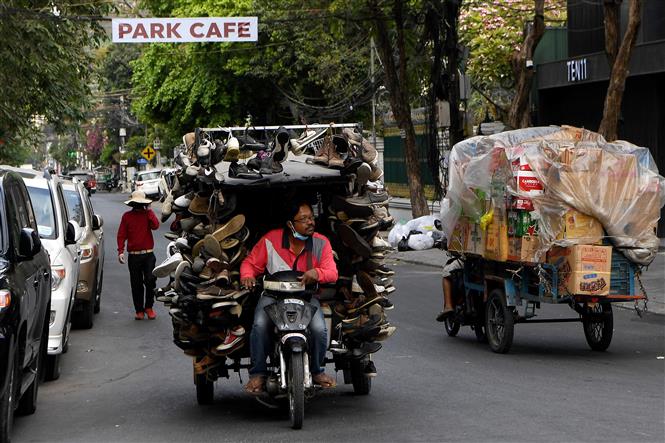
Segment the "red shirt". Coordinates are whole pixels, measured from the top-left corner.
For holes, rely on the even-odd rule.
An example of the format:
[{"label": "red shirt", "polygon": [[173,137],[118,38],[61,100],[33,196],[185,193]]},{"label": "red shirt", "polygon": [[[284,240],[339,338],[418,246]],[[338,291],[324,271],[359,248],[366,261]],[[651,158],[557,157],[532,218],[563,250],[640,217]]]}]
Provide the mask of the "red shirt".
[{"label": "red shirt", "polygon": [[240,266],[240,278],[251,277],[255,278],[265,272],[272,274],[279,271],[294,270],[305,272],[312,268],[316,270],[320,283],[331,283],[337,281],[338,273],[332,252],[332,248],[327,238],[321,234],[315,233],[305,243],[305,248],[298,256],[290,250],[288,232],[284,229],[275,229],[264,235],[256,244]]},{"label": "red shirt", "polygon": [[151,231],[159,228],[159,222],[155,214],[151,209],[143,210],[138,210],[134,209],[123,214],[117,234],[118,255],[124,253],[125,241],[127,241],[127,250],[131,252],[143,250],[153,249],[154,243]]}]

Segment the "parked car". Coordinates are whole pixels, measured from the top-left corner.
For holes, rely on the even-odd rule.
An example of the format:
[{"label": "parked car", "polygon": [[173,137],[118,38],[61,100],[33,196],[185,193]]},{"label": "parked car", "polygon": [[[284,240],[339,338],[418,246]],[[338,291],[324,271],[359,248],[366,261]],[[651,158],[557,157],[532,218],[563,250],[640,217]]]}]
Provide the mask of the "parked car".
[{"label": "parked car", "polygon": [[65,182],[63,186],[65,199],[68,210],[72,216],[78,223],[82,231],[79,243],[81,250],[80,272],[76,291],[72,321],[73,325],[78,328],[87,329],[92,328],[94,321],[94,314],[99,312],[100,308],[103,279],[104,249],[104,233],[102,228],[103,220],[101,216],[94,213],[91,201],[81,182],[73,182]]},{"label": "parked car", "polygon": [[173,188],[175,183],[177,170],[174,168],[165,168],[160,171],[159,192],[159,198],[161,202],[169,191],[169,190]]},{"label": "parked car", "polygon": [[68,172],[67,176],[71,178],[76,178],[82,182],[87,190],[89,194],[95,193],[97,189],[97,181],[95,175],[92,171],[78,170]]},{"label": "parked car", "polygon": [[77,243],[83,233],[78,223],[68,213],[64,198],[63,181],[56,176],[34,170],[16,169],[25,182],[34,209],[41,242],[49,254],[52,278],[51,283],[51,307],[49,329],[48,352],[45,368],[45,380],[54,380],[60,377],[60,356],[68,348],[72,314],[79,275],[79,247]]},{"label": "parked car", "polygon": [[140,171],[135,175],[134,186],[135,190],[142,190],[148,198],[157,199],[159,198],[159,186],[161,175],[160,177],[161,170],[157,169],[153,169],[155,170]]},{"label": "parked car", "polygon": [[14,413],[30,414],[35,412],[39,381],[42,374],[42,360],[46,357],[50,314],[51,276],[48,253],[42,246],[38,233],[36,219],[27,189],[20,176],[14,172],[0,167],[0,441],[9,441]]}]

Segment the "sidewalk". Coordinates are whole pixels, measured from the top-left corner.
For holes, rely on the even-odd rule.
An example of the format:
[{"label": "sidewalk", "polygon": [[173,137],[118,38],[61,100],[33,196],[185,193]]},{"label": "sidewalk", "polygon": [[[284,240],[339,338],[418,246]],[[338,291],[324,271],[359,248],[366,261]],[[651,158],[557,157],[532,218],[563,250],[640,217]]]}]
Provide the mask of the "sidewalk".
[{"label": "sidewalk", "polygon": [[[665,315],[665,239],[660,239],[661,244],[657,256],[648,268],[643,273],[641,279],[649,299],[647,306],[649,312],[658,314]],[[444,265],[447,255],[444,251],[435,249],[420,251],[395,252],[390,255],[389,259],[403,262],[440,268]],[[412,219],[410,200],[406,198],[393,197],[390,206],[390,212],[395,218],[397,222],[406,222]],[[438,214],[440,209],[440,202],[427,202],[432,214]],[[634,309],[634,303],[618,303],[614,305],[628,309]],[[639,287],[636,281],[636,287],[639,294]],[[639,308],[643,307],[642,301]]]}]

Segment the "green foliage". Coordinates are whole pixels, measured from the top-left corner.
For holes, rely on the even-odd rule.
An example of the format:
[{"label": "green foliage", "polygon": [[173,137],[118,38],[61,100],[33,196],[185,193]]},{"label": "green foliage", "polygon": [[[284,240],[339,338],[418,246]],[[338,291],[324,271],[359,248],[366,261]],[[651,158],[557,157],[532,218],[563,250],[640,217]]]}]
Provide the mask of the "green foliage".
[{"label": "green foliage", "polygon": [[68,170],[76,168],[77,164],[77,150],[75,141],[62,136],[57,138],[55,142],[50,146],[49,153],[52,158],[59,162],[64,170]]},{"label": "green foliage", "polygon": [[91,55],[90,48],[94,48],[105,36],[103,29],[96,21],[77,17],[107,15],[111,8],[109,2],[102,0],[93,0],[82,2],[75,0],[65,0],[57,2],[57,10],[50,1],[9,0],[0,4],[0,76],[2,91],[0,95],[0,130],[9,141],[29,132],[36,133],[41,129],[30,124],[33,116],[40,116],[58,132],[63,130],[68,121],[76,121],[82,118],[84,110],[88,102]]},{"label": "green foliage", "polygon": [[[510,62],[512,54],[520,49],[524,38],[523,31],[527,23],[533,21],[534,9],[534,0],[504,0],[491,2],[466,1],[462,3],[462,10],[460,14],[459,30],[460,40],[469,50],[468,62],[466,66],[466,72],[471,78],[472,84],[488,95],[490,99],[499,105],[507,108],[512,98],[512,89],[514,85],[514,78]],[[545,16],[546,26],[565,26],[566,12],[566,0],[545,0]],[[477,121],[483,118],[486,112],[492,115],[498,115],[497,109],[476,94],[473,100],[479,107],[474,108]]]},{"label": "green foliage", "polygon": [[110,166],[113,162],[113,157],[116,152],[118,152],[118,149],[110,145],[106,145],[102,150],[100,157],[98,162],[100,166]]}]

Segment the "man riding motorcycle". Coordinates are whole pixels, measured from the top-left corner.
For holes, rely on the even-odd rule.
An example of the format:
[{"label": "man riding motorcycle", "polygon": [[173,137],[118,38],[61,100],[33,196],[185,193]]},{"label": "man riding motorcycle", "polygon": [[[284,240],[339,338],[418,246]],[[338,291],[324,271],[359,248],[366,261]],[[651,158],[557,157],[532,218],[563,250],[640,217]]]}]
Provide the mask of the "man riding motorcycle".
[{"label": "man riding motorcycle", "polygon": [[[247,288],[253,288],[256,284],[256,277],[266,272],[270,274],[281,271],[291,270],[305,272],[300,279],[304,285],[319,283],[333,283],[338,279],[338,273],[329,240],[324,236],[315,232],[315,221],[312,208],[308,202],[302,202],[292,206],[288,212],[284,228],[272,230],[262,237],[242,263],[240,270],[241,284]],[[264,390],[267,371],[266,358],[270,351],[272,324],[264,308],[276,301],[265,294],[260,298],[255,310],[253,325],[250,337],[250,350],[251,358],[250,379],[244,389],[251,394],[260,394]],[[314,296],[310,303],[317,308],[309,327],[312,336],[310,366],[313,382],[324,388],[331,388],[336,385],[335,380],[324,372],[323,367],[327,345],[327,332],[323,314],[318,299]]]}]

